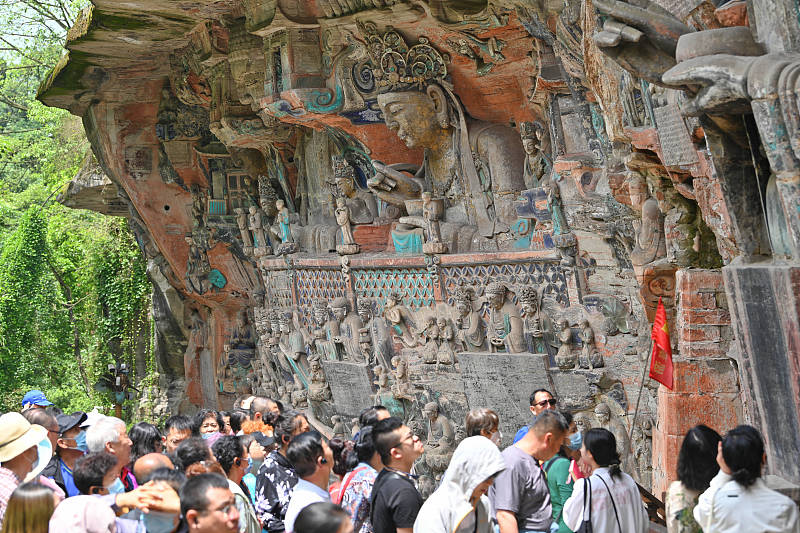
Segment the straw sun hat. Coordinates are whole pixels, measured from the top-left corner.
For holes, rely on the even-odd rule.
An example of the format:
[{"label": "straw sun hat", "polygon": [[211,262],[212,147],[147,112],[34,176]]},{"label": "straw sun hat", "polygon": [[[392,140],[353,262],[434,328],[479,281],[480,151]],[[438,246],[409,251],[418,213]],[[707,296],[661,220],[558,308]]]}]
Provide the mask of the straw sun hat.
[{"label": "straw sun hat", "polygon": [[[47,430],[39,425],[32,425],[20,414],[16,412],[10,412],[0,416],[0,463],[8,461],[20,455],[32,447],[37,446],[43,441],[47,439]],[[36,475],[46,466],[47,460],[42,464],[41,457],[32,475]]]}]

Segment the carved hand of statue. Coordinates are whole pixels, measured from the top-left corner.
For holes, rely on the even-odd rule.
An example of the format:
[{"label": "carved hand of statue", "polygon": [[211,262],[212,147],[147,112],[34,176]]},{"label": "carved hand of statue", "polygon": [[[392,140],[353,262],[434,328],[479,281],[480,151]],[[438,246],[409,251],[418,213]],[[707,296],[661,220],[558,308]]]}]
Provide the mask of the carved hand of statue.
[{"label": "carved hand of statue", "polygon": [[637,0],[637,5],[618,0],[594,0],[594,5],[598,13],[607,17],[602,29],[593,38],[598,47],[622,67],[638,77],[663,86],[662,74],[676,64],[675,55],[678,37],[694,30],[681,22],[670,13],[650,0]]},{"label": "carved hand of statue", "polygon": [[749,112],[748,77],[754,64],[762,58],[718,54],[693,58],[682,62],[665,72],[663,76],[664,82],[671,85],[693,85],[702,87],[694,97],[681,104],[681,109],[684,114],[694,116],[704,113],[716,114]]}]

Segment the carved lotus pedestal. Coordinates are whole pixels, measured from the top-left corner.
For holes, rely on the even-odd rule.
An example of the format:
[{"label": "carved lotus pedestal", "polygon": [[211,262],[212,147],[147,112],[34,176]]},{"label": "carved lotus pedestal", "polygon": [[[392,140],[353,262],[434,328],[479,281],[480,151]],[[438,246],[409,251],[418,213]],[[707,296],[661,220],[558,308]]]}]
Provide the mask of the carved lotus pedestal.
[{"label": "carved lotus pedestal", "polygon": [[353,243],[355,244],[341,244],[336,246],[336,250],[339,255],[349,255],[358,254],[360,251],[360,245]]},{"label": "carved lotus pedestal", "polygon": [[429,242],[423,244],[423,254],[446,254],[448,250],[447,244],[442,242]]}]

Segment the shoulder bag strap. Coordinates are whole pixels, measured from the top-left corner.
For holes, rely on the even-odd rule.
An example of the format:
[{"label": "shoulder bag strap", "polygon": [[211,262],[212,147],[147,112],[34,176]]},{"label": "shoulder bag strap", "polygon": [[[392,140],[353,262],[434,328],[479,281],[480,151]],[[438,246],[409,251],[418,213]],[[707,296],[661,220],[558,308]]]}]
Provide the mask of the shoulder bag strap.
[{"label": "shoulder bag strap", "polygon": [[609,496],[611,500],[615,515],[616,520],[621,533],[623,533],[617,511],[615,503],[611,492],[607,484],[603,479],[602,477],[598,475],[598,478],[602,481],[608,492]]},{"label": "shoulder bag strap", "polygon": [[338,495],[333,503],[337,505],[340,505],[343,499],[344,494],[345,490],[357,473],[365,469],[367,467],[360,467],[349,472],[345,477],[340,486]]}]

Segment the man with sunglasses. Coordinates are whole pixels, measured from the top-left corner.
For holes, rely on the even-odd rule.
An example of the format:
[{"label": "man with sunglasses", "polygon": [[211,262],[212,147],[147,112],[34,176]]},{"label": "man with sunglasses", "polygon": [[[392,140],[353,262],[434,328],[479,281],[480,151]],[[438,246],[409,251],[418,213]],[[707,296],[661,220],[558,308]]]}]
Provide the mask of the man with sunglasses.
[{"label": "man with sunglasses", "polygon": [[220,474],[208,473],[191,477],[183,486],[180,491],[180,501],[181,513],[185,519],[189,530],[193,533],[238,533],[239,527],[239,512],[236,506],[234,496],[229,487],[227,479]]},{"label": "man with sunglasses", "polygon": [[371,520],[374,533],[411,533],[418,513],[423,503],[422,498],[415,486],[413,477],[410,473],[414,463],[424,452],[424,447],[418,436],[397,417],[390,417],[376,423],[372,431],[375,447],[385,468],[379,473],[373,486],[371,497]]},{"label": "man with sunglasses", "polygon": [[[552,410],[556,409],[557,401],[547,389],[540,388],[534,391],[531,395],[529,400],[530,406],[530,410],[534,418],[542,412],[546,410]],[[521,427],[515,435],[512,443],[516,443],[526,435],[529,429],[529,424]]]}]

